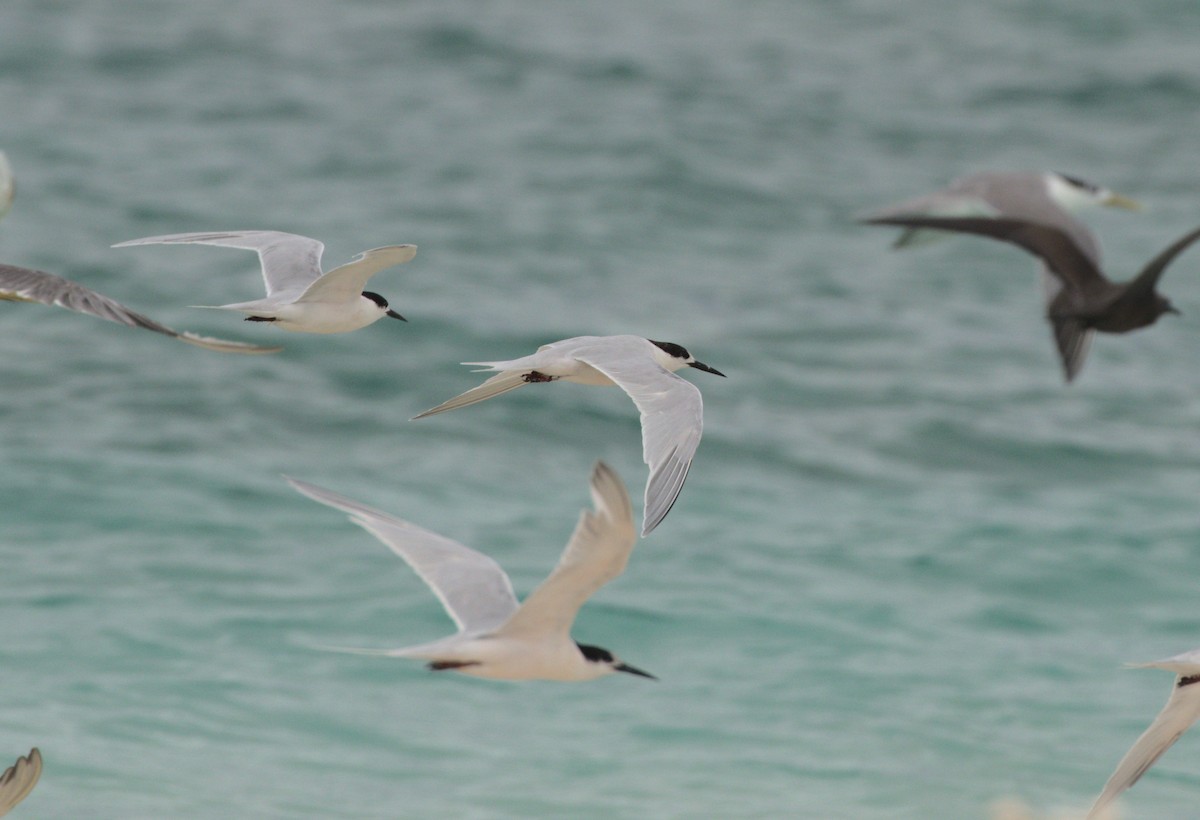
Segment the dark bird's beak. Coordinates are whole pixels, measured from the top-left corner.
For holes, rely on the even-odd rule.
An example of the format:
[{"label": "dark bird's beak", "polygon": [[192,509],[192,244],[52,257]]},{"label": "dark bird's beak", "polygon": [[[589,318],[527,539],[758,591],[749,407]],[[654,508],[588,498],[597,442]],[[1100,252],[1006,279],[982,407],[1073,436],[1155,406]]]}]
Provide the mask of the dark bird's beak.
[{"label": "dark bird's beak", "polygon": [[397,319],[403,321],[408,321],[401,315],[393,310],[389,309],[386,313],[386,315],[392,318]]},{"label": "dark bird's beak", "polygon": [[614,666],[613,668],[618,671],[640,676],[654,680],[659,680],[655,676],[637,668],[624,663],[621,663]]},{"label": "dark bird's beak", "polygon": [[716,369],[698,361],[694,361],[688,364],[691,367],[699,369],[705,372],[711,373],[725,378],[725,374]]},{"label": "dark bird's beak", "polygon": [[1165,312],[1175,315],[1179,316],[1183,315],[1181,311],[1176,308],[1172,306],[1167,308]]}]

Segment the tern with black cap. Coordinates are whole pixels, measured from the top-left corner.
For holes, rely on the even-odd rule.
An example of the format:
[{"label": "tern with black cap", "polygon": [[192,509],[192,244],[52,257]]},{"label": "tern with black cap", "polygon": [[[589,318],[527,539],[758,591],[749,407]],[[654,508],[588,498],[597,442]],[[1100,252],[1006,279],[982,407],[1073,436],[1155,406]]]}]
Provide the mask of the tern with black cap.
[{"label": "tern with black cap", "polygon": [[647,535],[664,519],[680,493],[701,437],[703,424],[703,405],[700,390],[674,373],[686,366],[724,377],[723,373],[695,359],[686,349],[676,343],[655,341],[632,335],[575,337],[544,345],[530,356],[507,361],[462,363],[498,373],[478,386],[414,417],[419,419],[461,407],[467,406],[530,384],[563,380],[588,385],[616,385],[628,394],[640,411],[644,460],[651,469],[645,492],[642,536]]},{"label": "tern with black cap", "polygon": [[[1081,223],[1072,216],[1073,212],[1092,206],[1104,206],[1135,210],[1141,207],[1135,200],[1074,176],[1056,172],[1026,171],[985,171],[957,178],[946,188],[868,213],[861,220],[868,222],[899,216],[979,217],[1007,217],[1056,226],[1073,235],[1077,243],[1087,245],[1092,241]],[[893,244],[893,248],[903,248],[950,236],[947,232],[928,228],[906,227]]]},{"label": "tern with black cap", "polygon": [[583,681],[621,672],[653,679],[653,675],[622,662],[607,649],[574,641],[569,634],[580,607],[602,586],[623,573],[637,539],[628,493],[614,470],[598,461],[589,479],[594,509],[584,510],[556,568],[520,605],[507,574],[489,557],[452,540],[319,487],[288,478],[293,488],[314,500],[340,510],[402,557],[434,592],[458,627],[457,634],[431,643],[391,650],[327,648],[354,653],[420,659],[437,671],[451,670],[485,679]]},{"label": "tern with black cap", "polygon": [[408,261],[415,256],[417,246],[409,244],[382,247],[362,252],[350,262],[323,273],[320,262],[325,245],[316,239],[277,231],[231,231],[227,232],[187,233],[148,237],[115,244],[114,248],[159,244],[203,244],[254,251],[258,254],[267,293],[264,299],[207,307],[244,313],[247,321],[267,322],[287,331],[324,334],[349,332],[363,328],[386,316],[404,320],[381,295],[364,289],[372,276],[381,271]]}]

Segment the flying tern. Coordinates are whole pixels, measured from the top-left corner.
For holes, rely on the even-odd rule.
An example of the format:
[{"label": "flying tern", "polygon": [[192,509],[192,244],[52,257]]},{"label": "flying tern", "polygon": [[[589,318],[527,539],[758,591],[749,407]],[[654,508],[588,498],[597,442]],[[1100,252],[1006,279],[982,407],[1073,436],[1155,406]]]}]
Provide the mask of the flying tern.
[{"label": "flying tern", "polygon": [[35,302],[63,308],[132,327],[150,330],[207,349],[223,352],[255,354],[278,352],[281,347],[265,347],[213,338],[186,332],[178,332],[154,321],[97,292],[75,282],[47,272],[4,264],[0,264],[0,301]]},{"label": "flying tern", "polygon": [[617,474],[601,461],[592,470],[590,482],[594,510],[584,510],[559,562],[549,577],[519,605],[508,577],[494,560],[457,542],[314,485],[288,478],[289,483],[302,494],[342,511],[404,559],[432,590],[459,629],[455,635],[430,643],[394,650],[341,650],[359,653],[426,660],[431,670],[451,670],[485,679],[587,681],[618,671],[654,679],[650,674],[622,662],[606,649],[573,641],[569,633],[579,609],[594,592],[624,571],[636,539],[628,493]]},{"label": "flying tern", "polygon": [[[1135,200],[1076,177],[1056,172],[1023,171],[1009,172],[989,171],[959,177],[944,189],[871,212],[864,217],[865,221],[898,216],[1008,217],[1057,226],[1073,236],[1077,244],[1088,248],[1095,255],[1094,239],[1071,212],[1093,206],[1107,206],[1135,210],[1141,207]],[[903,248],[950,235],[943,231],[907,226],[893,244],[894,248]]]},{"label": "flying tern", "polygon": [[287,331],[329,334],[358,330],[386,316],[404,321],[403,316],[390,308],[386,299],[377,293],[364,290],[370,278],[382,270],[409,261],[415,256],[417,246],[409,244],[382,247],[362,252],[350,262],[325,273],[320,269],[324,243],[308,237],[275,231],[232,231],[204,233],[186,233],[148,237],[119,243],[112,247],[125,247],[156,244],[202,244],[257,251],[267,292],[264,299],[208,307],[245,313],[247,321],[270,322]]},{"label": "flying tern", "polygon": [[532,355],[508,361],[462,363],[499,373],[472,389],[414,417],[418,419],[472,404],[529,384],[561,380],[590,385],[616,385],[623,389],[639,408],[641,418],[644,460],[651,470],[645,493],[642,536],[649,534],[669,512],[683,485],[702,434],[702,399],[699,389],[673,372],[687,366],[724,377],[721,372],[697,360],[679,344],[649,340],[634,335],[574,337],[544,345]]},{"label": "flying tern", "polygon": [[31,792],[41,776],[43,764],[39,750],[35,746],[27,756],[18,757],[16,763],[0,775],[0,816],[5,815]]}]

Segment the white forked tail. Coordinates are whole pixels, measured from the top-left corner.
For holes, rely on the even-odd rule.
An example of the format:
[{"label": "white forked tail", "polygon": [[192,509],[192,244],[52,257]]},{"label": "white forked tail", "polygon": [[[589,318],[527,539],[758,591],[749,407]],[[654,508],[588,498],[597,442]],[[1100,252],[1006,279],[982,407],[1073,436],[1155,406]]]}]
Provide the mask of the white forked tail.
[{"label": "white forked tail", "polygon": [[[506,371],[493,376],[481,384],[429,410],[423,412],[416,416],[412,420],[418,419],[477,403],[496,396],[524,386],[529,383],[525,380],[523,371]],[[470,364],[484,364],[482,363],[466,363]]]}]

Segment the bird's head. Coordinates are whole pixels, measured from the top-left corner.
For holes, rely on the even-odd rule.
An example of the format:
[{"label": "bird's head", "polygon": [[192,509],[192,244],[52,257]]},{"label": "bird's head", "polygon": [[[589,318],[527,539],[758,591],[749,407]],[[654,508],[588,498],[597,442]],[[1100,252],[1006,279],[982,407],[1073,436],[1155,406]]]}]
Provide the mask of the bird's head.
[{"label": "bird's head", "polygon": [[649,340],[656,348],[655,357],[659,364],[671,372],[686,366],[690,366],[703,371],[724,377],[723,373],[716,369],[696,360],[683,346],[674,343]]},{"label": "bird's head", "polygon": [[387,316],[404,321],[408,321],[402,315],[390,309],[387,301],[384,297],[377,293],[368,291],[363,291],[361,296],[375,303],[381,310],[385,312]]},{"label": "bird's head", "polygon": [[1137,201],[1108,189],[1070,175],[1052,172],[1049,176],[1048,191],[1051,198],[1060,206],[1071,211],[1077,210],[1082,207],[1097,205],[1122,208],[1129,210],[1140,210],[1141,206]]},{"label": "bird's head", "polygon": [[597,646],[577,643],[578,648],[589,666],[594,666],[597,677],[615,672],[623,672],[651,679],[658,680],[655,676],[622,662],[607,650]]}]

